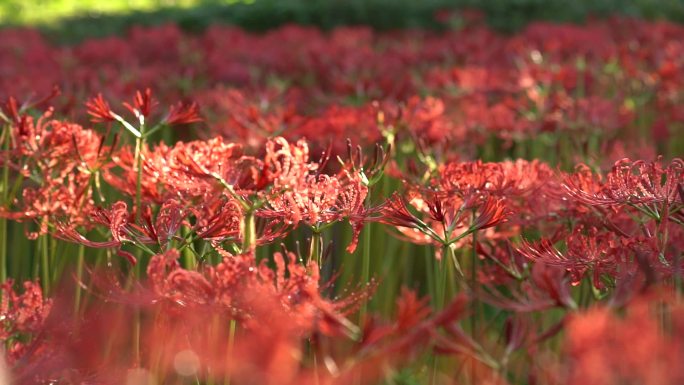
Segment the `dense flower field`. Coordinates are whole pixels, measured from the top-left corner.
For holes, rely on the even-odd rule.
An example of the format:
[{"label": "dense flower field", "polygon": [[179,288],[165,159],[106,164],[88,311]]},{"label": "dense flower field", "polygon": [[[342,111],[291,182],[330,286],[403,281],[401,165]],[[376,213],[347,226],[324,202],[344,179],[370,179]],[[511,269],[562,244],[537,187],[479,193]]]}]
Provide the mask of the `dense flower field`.
[{"label": "dense flower field", "polygon": [[174,26],[132,29],[127,36],[87,41],[74,46],[54,46],[33,30],[0,29],[0,279],[2,283],[0,321],[4,362],[0,384],[650,384],[684,383],[684,160],[684,26],[619,19],[576,25],[534,24],[512,37],[491,32],[473,13],[461,29],[446,32],[404,31],[378,33],[359,26],[326,31],[291,25],[258,36],[227,26],[214,26],[201,35],[186,35]]}]

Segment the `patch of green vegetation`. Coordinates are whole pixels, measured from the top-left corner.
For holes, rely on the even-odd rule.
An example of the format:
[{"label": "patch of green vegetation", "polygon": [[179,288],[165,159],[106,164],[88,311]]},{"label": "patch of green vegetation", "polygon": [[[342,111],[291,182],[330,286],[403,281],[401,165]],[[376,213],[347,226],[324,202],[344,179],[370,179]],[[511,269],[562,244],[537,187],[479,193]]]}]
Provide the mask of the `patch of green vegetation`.
[{"label": "patch of green vegetation", "polygon": [[133,25],[156,25],[166,23],[176,23],[186,31],[197,32],[214,23],[231,24],[253,31],[263,31],[288,23],[316,26],[326,30],[342,25],[366,25],[378,30],[416,28],[440,28],[434,17],[437,10],[475,8],[484,12],[490,25],[500,31],[510,32],[522,28],[531,21],[540,20],[571,22],[582,22],[591,17],[606,17],[612,15],[622,15],[650,19],[663,19],[684,22],[684,1],[680,0],[433,0],[110,0],[42,0],[31,2],[19,0],[6,0],[0,4],[0,22],[6,25],[36,25],[59,42],[76,42],[85,38],[121,34]]}]

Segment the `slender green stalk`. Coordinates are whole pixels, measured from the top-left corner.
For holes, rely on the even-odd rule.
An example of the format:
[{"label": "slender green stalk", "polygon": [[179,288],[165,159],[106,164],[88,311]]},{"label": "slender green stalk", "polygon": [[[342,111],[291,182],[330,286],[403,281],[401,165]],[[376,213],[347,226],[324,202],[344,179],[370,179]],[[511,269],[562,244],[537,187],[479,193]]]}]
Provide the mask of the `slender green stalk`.
[{"label": "slender green stalk", "polygon": [[435,257],[431,246],[425,246],[423,249],[425,253],[425,267],[427,287],[428,293],[431,297],[433,307],[437,308],[437,286],[435,282],[435,275],[436,271],[435,264]]},{"label": "slender green stalk", "polygon": [[[370,280],[370,257],[371,235],[371,225],[367,224],[363,230],[362,266],[361,279],[362,284],[369,284]],[[364,301],[360,309],[359,320],[362,327],[365,322],[368,310],[368,301]],[[366,199],[366,206],[369,207],[371,203],[371,191],[369,187]]]},{"label": "slender green stalk", "polygon": [[49,293],[50,287],[50,277],[49,254],[49,241],[48,236],[49,235],[45,234],[40,237],[41,258],[40,267],[41,277],[41,281],[43,293],[46,297]]},{"label": "slender green stalk", "polygon": [[682,274],[680,261],[682,257],[681,252],[678,256],[677,254],[674,261],[675,266],[676,266],[674,278],[674,288],[677,301],[680,301],[682,297]]},{"label": "slender green stalk", "polygon": [[[435,308],[439,310],[443,309],[450,296],[448,292],[449,278],[454,276],[454,266],[452,258],[452,247],[447,243],[442,245],[440,264],[434,264],[438,267],[437,276],[438,274],[437,287],[433,288],[436,295]],[[430,382],[431,384],[435,384],[441,360],[436,356],[432,356],[432,372]]]},{"label": "slender green stalk", "polygon": [[[136,222],[139,223],[141,218],[142,210],[142,187],[143,153],[145,138],[144,133],[145,129],[145,125],[141,123],[140,130],[140,136],[136,137],[135,160],[137,177],[136,180],[135,213]],[[136,310],[134,315],[133,336],[133,341],[134,361],[136,366],[140,366],[140,341],[141,315],[139,310]],[[141,255],[138,255],[138,260],[133,270],[135,277],[140,278],[141,274]]]},{"label": "slender green stalk", "polygon": [[250,252],[254,252],[256,248],[256,220],[254,211],[252,209],[248,209],[245,213],[243,219],[241,223],[241,232],[243,236],[242,245],[241,249],[242,253]]},{"label": "slender green stalk", "polygon": [[440,263],[438,285],[436,292],[438,296],[437,299],[437,309],[443,309],[449,298],[447,289],[449,285],[448,278],[451,274],[452,277],[454,274],[449,271],[453,269],[453,262],[451,256],[452,250],[450,245],[446,244],[442,246],[442,255]]},{"label": "slender green stalk", "polygon": [[[477,231],[472,232],[472,249],[471,272],[471,290],[473,290],[473,294],[471,302],[472,309],[472,313],[470,317],[471,323],[471,336],[474,341],[478,341],[477,331],[478,323],[478,317],[481,316],[480,307],[477,294],[478,286],[477,272],[478,268],[478,262],[476,244],[477,246]],[[471,370],[473,382],[477,376],[476,364],[473,359]]]},{"label": "slender green stalk", "polygon": [[[256,256],[255,252],[256,250],[256,223],[254,210],[251,208],[245,212],[241,225],[241,232],[243,237],[241,251],[242,253],[251,252]],[[234,349],[236,329],[238,325],[236,319],[231,319],[230,324],[228,346],[228,368],[224,382],[226,385],[230,385],[231,381],[230,375],[231,373],[231,367],[234,360]]]},{"label": "slender green stalk", "polygon": [[41,260],[41,253],[42,243],[39,239],[37,242],[30,243],[31,247],[31,267],[32,265],[31,274],[31,279],[38,280],[40,276],[41,272],[42,265]]},{"label": "slender green stalk", "polygon": [[134,357],[133,356],[134,362],[134,367],[140,367],[141,361],[140,345],[141,325],[141,314],[139,309],[136,309],[134,313],[133,333],[132,338],[133,351]]},{"label": "slender green stalk", "polygon": [[310,248],[309,257],[309,261],[313,260],[318,264],[319,270],[323,271],[322,260],[322,234],[318,229],[314,229],[312,234]]},{"label": "slender green stalk", "polygon": [[231,381],[231,372],[232,366],[234,359],[234,350],[235,338],[237,326],[237,321],[233,319],[230,322],[229,331],[228,352],[227,357],[229,361],[227,367],[227,373],[224,381],[226,385],[230,385]]},{"label": "slender green stalk", "polygon": [[[9,126],[6,125],[3,133],[3,141],[2,146],[5,156],[2,169],[2,179],[0,183],[0,189],[2,193],[0,196],[1,200],[0,205],[4,205],[8,203],[9,185],[9,159],[10,131]],[[7,278],[7,251],[8,229],[8,223],[6,218],[2,218],[0,221],[0,283],[4,283]]]},{"label": "slender green stalk", "polygon": [[136,218],[136,222],[140,220],[142,208],[141,206],[142,202],[142,181],[143,161],[143,157],[142,153],[144,148],[144,136],[145,126],[141,125],[140,129],[141,137],[136,138],[135,159],[137,177],[136,180],[136,193],[135,200]]},{"label": "slender green stalk", "polygon": [[[477,245],[477,231],[472,233],[472,249],[471,272],[471,290],[473,290],[476,295],[479,283],[477,278],[478,266],[478,261],[476,245]],[[476,319],[475,315],[479,309],[479,302],[475,294],[472,299],[473,315],[471,319],[472,337],[475,338],[476,336],[477,319]]]},{"label": "slender green stalk", "polygon": [[195,269],[195,258],[193,254],[193,250],[190,248],[195,248],[192,244],[192,240],[190,239],[191,231],[190,229],[184,226],[181,230],[183,238],[191,244],[184,248],[182,252],[182,266],[186,269]]},{"label": "slender green stalk", "polygon": [[320,383],[320,376],[318,368],[319,367],[318,358],[318,348],[317,350],[316,345],[312,340],[310,344],[311,348],[312,352],[311,351],[312,356],[314,375],[314,383],[315,385],[319,385]]},{"label": "slender green stalk", "polygon": [[76,283],[74,305],[74,313],[78,314],[80,309],[82,293],[82,282],[84,266],[85,247],[83,244],[79,244],[78,248],[76,268]]},{"label": "slender green stalk", "polygon": [[7,250],[8,228],[8,224],[6,219],[2,218],[0,221],[0,283],[4,283],[6,280],[8,275],[7,272],[8,267],[7,264]]}]

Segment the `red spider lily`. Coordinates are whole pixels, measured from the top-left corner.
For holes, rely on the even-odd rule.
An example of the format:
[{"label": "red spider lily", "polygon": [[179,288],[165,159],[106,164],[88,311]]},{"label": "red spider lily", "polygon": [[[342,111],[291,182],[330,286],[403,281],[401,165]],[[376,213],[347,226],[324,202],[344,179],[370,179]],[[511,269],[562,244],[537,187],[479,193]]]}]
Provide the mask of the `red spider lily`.
[{"label": "red spider lily", "polygon": [[[280,304],[269,293],[258,288],[233,294],[242,298],[241,303],[250,309],[250,314],[260,320],[279,320],[268,328],[253,326],[246,320],[240,323],[240,331],[229,337],[230,314],[213,305],[173,304],[140,291],[123,294],[118,286],[101,287],[115,302],[101,303],[79,316],[73,315],[71,302],[63,296],[59,297],[34,339],[30,341],[10,368],[13,381],[20,384],[42,383],[48,379],[70,383],[91,382],[113,384],[142,379],[182,379],[190,375],[202,378],[265,379],[263,383],[276,384],[278,379],[294,383],[299,376],[307,377],[307,373],[299,373],[301,337],[289,321],[288,315],[280,310]],[[141,314],[136,327],[140,330],[140,343],[145,348],[136,353],[130,343],[135,321]],[[140,354],[140,360],[133,363],[132,354]],[[263,342],[254,345],[255,339]],[[208,322],[207,313],[212,314]]]},{"label": "red spider lily", "polygon": [[348,177],[348,181],[343,191],[339,194],[336,206],[341,216],[348,218],[352,228],[352,239],[346,250],[350,253],[354,252],[358,244],[359,236],[365,223],[371,215],[377,212],[377,208],[369,208],[364,205],[368,194],[368,188],[359,178]]},{"label": "red spider lily", "polygon": [[196,102],[191,102],[193,103],[187,104],[180,103],[174,106],[172,106],[167,116],[163,121],[169,125],[181,125],[194,123],[203,121],[199,111],[199,107]]},{"label": "red spider lily", "polygon": [[489,197],[479,208],[479,214],[471,224],[471,228],[478,230],[484,229],[495,226],[505,221],[510,212],[502,201],[491,197]]},{"label": "red spider lily", "polygon": [[[532,170],[545,170],[537,164],[510,166],[505,163],[484,163],[453,163],[445,167],[437,178],[433,181],[434,189],[422,191],[418,188],[411,191],[412,203],[418,210],[424,212],[431,219],[430,230],[408,210],[407,204],[399,205],[395,196],[388,210],[384,214],[385,218],[395,218],[395,225],[416,229],[439,242],[440,237],[448,243],[457,241],[473,232],[496,226],[506,221],[512,213],[506,203],[517,195],[522,196],[525,192],[543,185],[541,174],[533,174]],[[460,234],[450,235],[457,229],[461,229]],[[469,222],[470,212],[474,215]],[[520,167],[527,171],[519,172]]]},{"label": "red spider lily", "polygon": [[302,222],[312,227],[317,227],[321,224],[333,222],[338,219],[338,212],[335,207],[342,188],[337,178],[324,175],[312,175],[307,177],[304,183],[295,186],[291,189],[285,191],[269,200],[269,208],[259,212],[261,216],[269,218],[278,218],[290,224],[295,224]]},{"label": "red spider lily", "polygon": [[412,135],[429,144],[442,143],[446,141],[457,141],[464,138],[465,130],[460,126],[455,124],[449,119],[447,115],[444,101],[438,98],[428,97],[423,100],[420,97],[414,96],[407,101],[402,118],[406,123]]},{"label": "red spider lily", "polygon": [[523,243],[519,251],[529,259],[565,268],[571,273],[573,285],[578,285],[585,274],[590,271],[593,275],[592,282],[597,289],[602,289],[604,285],[601,279],[601,275],[615,276],[618,265],[624,264],[627,259],[625,253],[629,251],[627,242],[619,239],[610,233],[600,232],[595,228],[591,228],[586,231],[580,226],[574,230],[572,234],[567,237],[567,252],[564,254],[555,249],[550,241],[544,239],[536,244]]},{"label": "red spider lily", "polygon": [[112,142],[109,146],[104,145],[108,132],[101,136],[97,135],[94,131],[84,131],[82,135],[72,135],[74,149],[78,158],[81,162],[81,167],[91,174],[97,174],[99,184],[99,174],[101,169],[109,164],[118,144],[119,134],[114,135]]},{"label": "red spider lily", "polygon": [[[215,202],[223,196],[237,204],[241,211],[240,218],[268,203],[271,209],[261,210],[259,216],[287,218],[284,222],[288,225],[295,225],[301,221],[317,227],[321,222],[330,223],[349,215],[343,208],[336,207],[339,195],[343,191],[334,178],[315,173],[320,165],[309,161],[308,148],[302,140],[294,146],[282,138],[275,138],[267,143],[263,160],[242,155],[241,146],[224,143],[219,139],[178,144],[172,148],[161,145],[150,152],[146,151],[143,173],[146,177],[141,189],[145,199],[162,202],[172,197],[177,197],[189,202],[195,202],[191,205],[198,208],[207,207],[206,202]],[[114,159],[124,170],[122,177],[110,172],[105,173],[105,180],[133,196],[137,192],[131,187],[136,185],[137,175],[130,152],[122,152],[119,159]],[[263,240],[285,231],[284,227],[277,231],[262,238]],[[216,214],[205,211],[201,214],[210,216]],[[275,227],[271,226],[269,232],[275,231]],[[332,183],[323,183],[325,179]]]},{"label": "red spider lily", "polygon": [[433,182],[439,185],[441,189],[452,194],[462,196],[479,192],[498,198],[505,204],[508,212],[509,231],[516,232],[518,226],[532,225],[539,226],[548,223],[564,206],[560,196],[555,193],[558,182],[555,174],[547,164],[535,160],[530,162],[519,159],[514,162],[510,161],[498,162],[451,162],[440,169],[439,177]]},{"label": "red spider lily", "polygon": [[[294,138],[305,138],[313,148],[330,149],[326,152],[333,156],[350,155],[351,150],[348,139],[345,146],[345,138],[351,138],[365,146],[372,145],[382,140],[376,108],[372,102],[358,107],[331,105],[320,112],[312,115],[292,115],[286,114],[282,117],[284,121],[275,127],[279,132],[284,127],[296,126],[283,131],[283,135]],[[356,157],[348,157],[347,162],[361,161]],[[360,167],[365,161],[356,164]]]},{"label": "red spider lily", "polygon": [[301,140],[294,144],[287,143],[287,139],[280,137],[269,140],[266,144],[266,153],[264,157],[264,167],[259,179],[258,186],[263,186],[268,183],[272,183],[275,191],[286,191],[296,187],[299,183],[303,183],[309,175],[319,169],[318,164],[310,162],[309,149],[305,141]]},{"label": "red spider lily", "polygon": [[[684,357],[684,311],[681,304],[676,302],[668,295],[656,294],[657,292],[641,296],[628,305],[624,316],[617,315],[609,308],[596,308],[572,318],[567,326],[568,334],[565,350],[569,357],[567,371],[567,383],[576,383],[581,382],[606,384],[610,385],[633,381],[645,384],[657,384],[678,383],[684,380],[684,375],[680,363]],[[663,320],[667,320],[668,327],[663,327]]]},{"label": "red spider lily", "polygon": [[[149,278],[164,285],[153,284],[155,295],[138,288],[133,292],[123,292],[117,283],[98,283],[110,302],[101,303],[79,316],[73,315],[70,300],[60,295],[34,337],[10,367],[13,380],[21,384],[35,384],[48,379],[69,382],[95,381],[105,384],[114,384],[133,379],[181,380],[190,376],[202,380],[258,381],[264,384],[311,384],[318,383],[343,384],[363,373],[363,383],[373,383],[385,374],[365,364],[372,361],[385,367],[403,362],[429,344],[433,330],[456,320],[462,313],[463,301],[458,301],[446,311],[428,319],[426,311],[416,318],[407,307],[402,313],[415,319],[398,321],[399,327],[377,339],[365,343],[360,353],[331,356],[319,350],[328,362],[335,359],[342,363],[336,373],[328,373],[330,366],[304,367],[302,345],[309,333],[303,332],[299,314],[286,309],[290,304],[305,301],[306,297],[280,297],[268,283],[273,272],[263,275],[242,262],[229,266],[242,268],[217,271],[223,278],[233,277],[239,280],[217,300],[232,298],[231,307],[223,307],[221,303],[197,301],[214,293],[210,287],[201,288],[204,278],[198,272],[188,272],[173,266],[174,251],[155,259]],[[140,316],[137,326],[140,331],[140,360],[135,364],[130,356],[135,352],[130,343],[135,318]],[[299,284],[283,276],[280,266],[275,281],[280,291]],[[238,318],[238,329],[230,333],[229,323]]]},{"label": "red spider lily", "polygon": [[[49,45],[35,32],[0,30],[0,94],[22,94],[60,83],[73,92],[55,101],[55,109],[33,118],[33,105],[8,98],[1,111],[1,255],[16,253],[23,243],[11,243],[16,221],[38,223],[36,232],[94,247],[111,248],[134,263],[137,257],[121,248],[138,247],[152,255],[145,282],[132,277],[123,282],[110,264],[103,285],[96,273],[77,307],[70,299],[74,289],[55,295],[49,316],[17,309],[11,301],[20,295],[3,293],[2,332],[13,333],[8,343],[13,383],[214,383],[347,384],[422,380],[428,371],[419,355],[432,347],[433,353],[459,355],[471,369],[467,380],[478,383],[679,383],[679,300],[663,296],[633,299],[661,283],[678,288],[684,270],[684,166],[681,159],[652,161],[654,150],[675,151],[683,117],[684,28],[664,22],[590,21],[585,27],[536,24],[511,37],[493,33],[481,24],[443,33],[393,32],[391,34],[355,27],[330,31],[288,26],[258,36],[231,27],[212,27],[203,36],[185,36],[176,27],[134,28],[128,39],[104,38],[64,48]],[[443,248],[455,261],[472,253],[473,286],[430,261],[401,265],[404,275],[388,277],[388,296],[399,282],[427,275],[430,289],[446,297],[463,284],[486,304],[473,303],[470,328],[461,329],[465,300],[460,296],[443,313],[432,314],[424,299],[403,291],[395,318],[384,322],[370,316],[357,344],[358,329],[347,320],[371,290],[340,299],[328,297],[327,273],[291,253],[272,254],[266,243],[297,243],[309,232],[296,232],[300,223],[318,232],[330,224],[349,219],[352,227],[351,253],[366,220],[397,227],[401,238]],[[52,115],[63,112],[80,119],[70,95],[95,94],[106,82],[108,95],[116,98],[141,88],[125,106],[148,129],[142,133],[111,109],[101,94],[86,104],[93,122],[119,122],[142,142],[166,125],[193,123],[200,119],[196,103],[174,105],[157,126],[147,124],[155,112],[150,90],[142,91],[140,83],[162,91],[154,95],[165,103],[179,96],[201,96],[209,130],[229,138],[119,147],[113,124],[103,135]],[[538,343],[564,327],[577,308],[594,302],[619,309],[620,317],[605,312],[569,328],[570,349]],[[619,157],[609,174],[578,166],[573,174],[555,173],[542,161],[462,161],[513,156],[542,158],[566,167],[579,159],[601,166]],[[73,245],[50,241],[38,248],[47,257],[51,281],[59,276]],[[395,184],[382,175],[405,179],[402,165],[415,177],[399,192],[375,208],[369,196],[381,202]],[[342,138],[352,137],[362,145],[350,151],[338,172],[326,162],[330,157],[345,152]],[[446,371],[457,358],[435,365],[431,381],[448,383]],[[48,302],[31,289],[25,302],[39,311]],[[370,251],[413,250],[416,247],[391,241]],[[363,157],[363,150],[384,138],[393,145],[386,152],[377,144],[374,156]],[[242,88],[228,92],[199,88],[227,81]],[[2,271],[24,274],[25,266],[11,258]],[[13,318],[27,316],[31,327],[14,333]],[[370,265],[398,275],[391,263]],[[501,334],[489,326],[506,317]],[[139,336],[140,352],[133,348],[132,335]],[[542,239],[512,246],[519,238]],[[552,362],[558,352],[567,365]]]},{"label": "red spider lily", "polygon": [[122,103],[126,108],[137,117],[141,117],[146,118],[150,116],[152,108],[158,103],[152,99],[152,93],[150,88],[146,88],[144,92],[137,91],[133,100],[133,104],[132,105],[126,102]]},{"label": "red spider lily", "polygon": [[24,101],[20,106],[19,103],[14,97],[10,96],[0,107],[0,118],[8,123],[19,125],[26,115],[26,112],[32,109],[48,109],[48,102],[60,95],[61,91],[59,87],[54,85],[50,93],[35,101],[31,100]]},{"label": "red spider lily", "polygon": [[39,231],[31,236],[47,233],[49,225],[55,222],[67,220],[76,224],[86,224],[89,213],[94,209],[93,194],[99,187],[98,169],[106,166],[113,150],[104,144],[103,138],[92,131],[72,123],[51,119],[52,110],[48,111],[36,120],[27,116],[21,119],[20,123],[11,127],[13,136],[16,140],[5,154],[3,161],[8,168],[17,170],[15,185],[23,184],[22,197],[8,196],[8,205],[0,209],[1,216],[21,221],[32,220],[40,224]]},{"label": "red spider lily", "polygon": [[509,161],[499,162],[455,162],[447,164],[441,169],[438,182],[444,191],[459,193],[471,191],[485,191],[498,197],[505,197],[509,199],[520,197],[526,197],[537,191],[555,175],[549,166],[537,160],[529,161],[519,159],[514,162]]},{"label": "red spider lily", "polygon": [[500,199],[489,197],[483,200],[477,195],[471,195],[462,200],[456,197],[451,197],[441,193],[428,191],[424,195],[415,195],[414,202],[428,215],[429,219],[426,223],[410,210],[405,199],[396,194],[380,207],[381,216],[375,220],[380,222],[400,227],[415,229],[439,244],[451,244],[474,232],[492,227],[504,222],[510,213]]},{"label": "red spider lily", "polygon": [[253,257],[248,255],[233,256],[219,249],[224,258],[220,264],[207,270],[204,274],[181,269],[177,261],[178,252],[172,251],[153,257],[148,267],[148,272],[153,288],[157,293],[178,303],[187,304],[203,304],[214,303],[239,311],[244,320],[249,322],[249,307],[244,307],[240,293],[251,290],[267,290],[275,298],[279,298],[281,306],[292,316],[292,321],[304,334],[319,331],[327,335],[334,335],[356,333],[354,326],[342,315],[355,306],[356,301],[363,300],[364,296],[353,296],[333,302],[323,299],[319,293],[318,268],[312,260],[307,267],[299,264],[294,254],[289,253],[285,256],[277,252],[274,256],[276,270],[272,271],[264,265],[256,266]]},{"label": "red spider lily", "polygon": [[381,178],[390,159],[391,150],[391,146],[385,151],[382,146],[376,144],[373,158],[368,162],[364,159],[363,150],[358,145],[355,151],[349,138],[347,142],[348,162],[344,162],[340,160],[348,174],[352,175],[352,178],[358,176],[366,186],[371,186],[377,183]]},{"label": "red spider lily", "polygon": [[152,289],[157,293],[177,303],[183,304],[190,300],[202,304],[209,303],[214,290],[210,282],[199,272],[181,269],[180,265],[178,261],[179,255],[178,251],[174,249],[170,249],[169,251],[155,256],[151,259],[147,267],[147,274],[149,278]]},{"label": "red spider lily", "polygon": [[[170,148],[165,145],[161,144],[151,150],[143,149],[143,179],[141,188],[143,199],[159,203],[171,198],[179,198],[185,200],[196,201],[200,198],[213,195],[219,187],[214,178],[209,175],[216,170],[221,170],[225,178],[231,180],[236,179],[233,175],[242,171],[236,170],[241,154],[241,146],[234,144],[227,144],[219,139],[205,142],[198,141],[185,143],[181,142]],[[121,191],[131,196],[135,196],[135,189],[137,178],[137,172],[134,165],[134,154],[129,148],[118,154],[113,160],[121,169],[121,173],[116,173],[113,169],[105,170],[104,177],[106,181]]]},{"label": "red spider lily", "polygon": [[429,231],[427,225],[409,210],[409,204],[404,197],[395,192],[381,207],[381,215],[378,220],[383,223],[399,227],[414,228],[421,230]]},{"label": "red spider lily", "polygon": [[522,282],[518,285],[512,281],[501,290],[492,288],[491,291],[481,291],[477,294],[486,302],[503,309],[507,309],[521,313],[534,312],[559,307],[572,310],[578,308],[570,293],[570,283],[566,276],[564,269],[544,262],[540,261],[532,265],[530,279]]},{"label": "red spider lily", "polygon": [[[197,206],[188,208],[195,218],[196,222],[192,228],[196,233],[198,238],[216,241],[231,239],[238,239],[240,236],[240,226],[243,215],[240,206],[233,200],[217,197],[219,198],[208,200]],[[270,235],[276,238],[283,235],[282,233],[277,233]],[[269,228],[272,232],[275,229]]]},{"label": "red spider lily", "polygon": [[[187,246],[187,242],[199,239],[214,241],[238,241],[240,236],[240,225],[242,216],[240,207],[234,201],[222,199],[218,198],[189,207],[171,199],[164,202],[158,210],[154,219],[151,207],[146,205],[140,216],[140,223],[135,223],[133,219],[135,215],[129,213],[126,203],[122,201],[117,202],[109,209],[98,208],[92,215],[92,222],[107,227],[112,239],[105,241],[92,241],[80,234],[74,226],[68,223],[62,223],[57,225],[56,237],[69,241],[83,244],[89,247],[101,248],[120,247],[127,243],[139,246],[154,245],[160,250],[166,250],[171,245]],[[120,254],[135,264],[135,258],[130,254],[119,250]],[[179,235],[180,230],[184,225],[193,237]]]},{"label": "red spider lily", "polygon": [[23,282],[24,292],[19,294],[13,290],[14,281],[10,278],[0,286],[0,293],[2,297],[2,304],[0,310],[0,317],[3,326],[0,330],[0,339],[9,349],[7,357],[11,366],[29,350],[31,344],[25,339],[39,334],[42,330],[43,325],[50,312],[52,301],[43,297],[42,291],[39,284],[29,281]]},{"label": "red spider lily", "polygon": [[98,94],[96,97],[90,100],[85,104],[88,110],[88,114],[91,115],[93,122],[111,122],[116,120],[108,102],[103,98],[102,94]]},{"label": "red spider lily", "polygon": [[95,209],[91,217],[94,223],[106,226],[111,234],[112,240],[102,241],[92,241],[80,234],[75,225],[67,221],[56,224],[55,237],[64,240],[95,248],[105,248],[118,247],[118,254],[129,261],[134,266],[137,262],[136,257],[132,254],[121,249],[122,245],[127,242],[151,243],[149,239],[145,240],[132,236],[130,231],[129,224],[130,219],[126,203],[122,201],[114,203],[111,209],[107,210],[101,208]]},{"label": "red spider lily", "polygon": [[[179,197],[192,200],[217,193],[224,193],[246,204],[248,200],[262,200],[267,192],[272,190],[274,194],[281,193],[304,183],[306,178],[318,169],[318,165],[309,161],[308,148],[303,141],[292,145],[282,138],[276,138],[268,142],[263,160],[243,155],[241,146],[233,143],[225,143],[219,138],[206,141],[197,141],[176,144],[172,149],[162,144],[151,150],[144,149],[144,176],[143,195],[157,201],[166,197]],[[137,172],[133,164],[133,156],[131,152],[122,152],[114,161],[124,170],[123,174],[118,176],[112,172],[105,173],[105,180],[133,196]]]},{"label": "red spider lily", "polygon": [[593,173],[591,168],[584,164],[575,165],[575,172],[564,177],[562,186],[572,197],[580,197],[585,195],[592,196],[596,196],[601,193],[602,185],[603,184],[601,176]]},{"label": "red spider lily", "polygon": [[[228,140],[242,143],[248,148],[261,148],[268,138],[281,134],[284,127],[288,127],[289,138],[297,139],[303,136],[295,133],[301,128],[295,126],[299,125],[298,119],[301,118],[296,113],[294,104],[290,102],[289,93],[282,96],[280,91],[275,89],[257,90],[256,94],[244,89],[228,89],[222,86],[200,93],[197,99],[208,113],[207,119],[212,122],[211,131]],[[309,129],[309,127],[302,127],[301,131],[312,140],[316,130]],[[296,90],[288,89],[291,93],[296,94]],[[308,120],[302,125],[307,125]]]},{"label": "red spider lily", "polygon": [[9,97],[6,102],[3,103],[0,110],[2,119],[7,122],[13,122],[16,124],[20,123],[21,117],[20,108],[17,101],[14,97]]},{"label": "red spider lily", "polygon": [[261,209],[257,213],[260,217],[269,218],[277,218],[287,224],[296,225],[301,222],[317,231],[319,231],[333,223],[348,218],[353,228],[352,241],[346,250],[353,252],[358,242],[358,237],[365,221],[374,210],[365,208],[365,199],[368,189],[358,178],[350,177],[333,177],[321,174],[309,176],[304,183],[269,199],[267,208]]},{"label": "red spider lily", "polygon": [[[641,207],[651,204],[658,204],[671,205],[677,203],[679,199],[678,186],[684,179],[684,162],[677,157],[668,166],[663,166],[661,159],[651,162],[623,159],[616,162],[611,172],[607,174],[605,182],[598,187],[593,187],[594,191],[586,190],[587,186],[578,183],[577,179],[566,179],[565,187],[571,195],[584,203],[592,205],[634,205]],[[652,214],[658,215],[658,211]]]},{"label": "red spider lily", "polygon": [[480,266],[477,275],[478,281],[483,285],[502,285],[510,282],[515,279],[521,279],[523,271],[525,267],[525,261],[523,257],[515,251],[510,243],[488,245],[490,244],[479,241],[476,245],[476,252],[482,262]]},{"label": "red spider lily", "polygon": [[[123,104],[137,119],[141,127],[137,128],[132,125],[125,119],[113,111],[104,99],[101,94],[86,103],[88,109],[88,113],[93,117],[93,122],[113,121],[117,121],[137,138],[141,138],[146,137],[162,128],[164,124],[171,125],[186,124],[201,121],[199,113],[199,109],[196,103],[185,104],[181,103],[171,107],[169,113],[161,122],[156,125],[150,125],[146,120],[150,115],[158,102],[152,99],[152,93],[149,87],[144,92],[136,91],[132,104],[125,102]],[[145,125],[150,126],[149,131],[141,131]]]},{"label": "red spider lily", "polygon": [[111,209],[108,210],[100,208],[94,213],[93,218],[95,222],[107,226],[111,233],[113,240],[119,243],[119,244],[126,240],[126,235],[125,228],[129,221],[130,217],[126,203],[122,201],[118,201],[112,205]]}]

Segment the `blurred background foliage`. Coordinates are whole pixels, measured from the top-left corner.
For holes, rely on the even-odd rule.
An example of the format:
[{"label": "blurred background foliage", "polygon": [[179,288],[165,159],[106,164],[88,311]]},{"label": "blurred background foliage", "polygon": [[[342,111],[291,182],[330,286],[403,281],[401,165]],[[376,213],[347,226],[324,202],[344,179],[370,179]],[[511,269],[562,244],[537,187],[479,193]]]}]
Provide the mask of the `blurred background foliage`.
[{"label": "blurred background foliage", "polygon": [[379,30],[403,28],[440,28],[434,17],[437,10],[475,8],[484,12],[490,25],[500,31],[509,32],[522,28],[531,21],[538,20],[581,22],[590,17],[603,17],[616,14],[649,19],[663,19],[684,22],[684,0],[314,0],[53,0],[0,0],[0,23],[4,26],[30,25],[38,26],[56,41],[68,43],[88,38],[124,33],[131,25],[154,25],[173,22],[188,32],[197,32],[214,23],[232,24],[254,31],[262,31],[287,23],[318,26],[326,30],[341,25],[367,25]]}]

